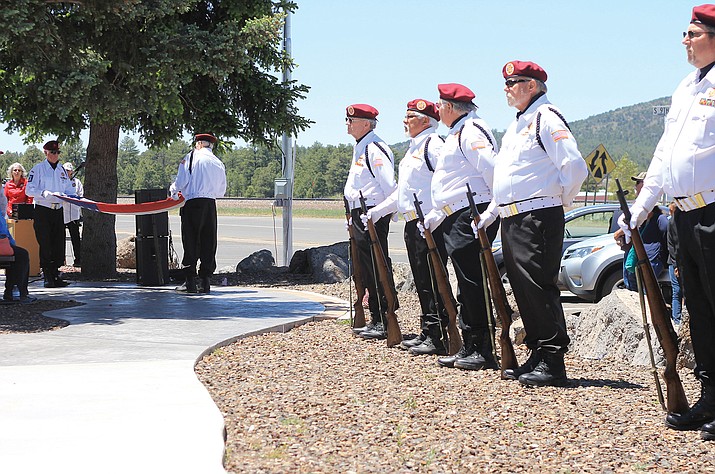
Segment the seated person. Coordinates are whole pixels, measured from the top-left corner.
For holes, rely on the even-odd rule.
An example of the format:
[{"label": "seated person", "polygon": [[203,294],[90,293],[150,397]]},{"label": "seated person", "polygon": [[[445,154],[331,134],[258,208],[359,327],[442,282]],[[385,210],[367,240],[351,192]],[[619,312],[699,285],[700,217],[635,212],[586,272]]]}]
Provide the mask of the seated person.
[{"label": "seated person", "polygon": [[15,240],[9,233],[6,221],[3,216],[0,220],[0,239],[5,238],[9,239],[10,245],[14,252],[15,261],[5,270],[6,275],[5,289],[3,295],[3,301],[13,301],[13,287],[17,285],[20,295],[20,302],[25,303],[31,303],[38,299],[29,295],[28,290],[29,266],[29,253],[24,249],[15,245]]}]

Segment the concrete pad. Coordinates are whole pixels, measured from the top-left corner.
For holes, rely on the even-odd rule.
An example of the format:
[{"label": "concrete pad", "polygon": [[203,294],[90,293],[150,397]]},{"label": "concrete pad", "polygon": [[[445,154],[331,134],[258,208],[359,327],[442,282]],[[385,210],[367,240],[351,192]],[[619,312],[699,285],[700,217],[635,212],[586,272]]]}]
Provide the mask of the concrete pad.
[{"label": "concrete pad", "polygon": [[[296,292],[267,289],[220,287],[205,296],[185,296],[164,288],[142,288],[127,284],[103,284],[100,288],[86,284],[51,290],[32,288],[31,293],[38,296],[72,298],[87,305],[50,312],[49,316],[69,320],[70,326],[56,331],[34,334],[0,334],[0,472],[147,473],[221,473],[224,444],[223,418],[193,370],[195,361],[211,348],[244,335],[272,329],[283,330],[322,314],[327,307],[318,301],[326,297]],[[327,302],[335,317],[345,312],[344,301]]]}]

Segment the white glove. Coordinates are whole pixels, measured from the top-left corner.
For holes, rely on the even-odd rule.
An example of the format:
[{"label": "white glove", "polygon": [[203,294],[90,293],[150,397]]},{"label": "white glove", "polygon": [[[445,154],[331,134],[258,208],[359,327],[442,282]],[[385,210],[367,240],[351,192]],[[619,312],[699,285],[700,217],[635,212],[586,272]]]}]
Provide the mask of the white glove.
[{"label": "white glove", "polygon": [[53,196],[57,193],[55,193],[47,190],[43,190],[42,193],[41,193],[44,198],[50,198],[48,197]]},{"label": "white glove", "polygon": [[437,211],[433,209],[424,217],[424,227],[432,231],[438,228],[441,223],[443,222],[447,215],[442,212]]},{"label": "white glove", "polygon": [[631,232],[630,228],[627,223],[626,225],[625,219],[625,215],[621,214],[618,219],[618,223],[619,227],[624,233],[625,238],[625,242],[626,244],[630,242],[631,238]]},{"label": "white glove", "polygon": [[362,222],[364,228],[367,228],[368,222],[368,221],[370,218],[370,212],[369,209],[367,214],[360,214],[360,218]]},{"label": "white glove", "polygon": [[345,227],[346,231],[350,232],[350,227],[352,224],[352,217],[350,217],[345,223]]},{"label": "white glove", "polygon": [[497,215],[496,213],[493,213],[488,210],[484,212],[479,214],[479,220],[478,229],[484,229],[488,227],[495,222]]},{"label": "white glove", "polygon": [[426,238],[424,236],[425,228],[422,224],[422,223],[418,221],[417,223],[417,227],[420,233],[420,235],[422,238]]},{"label": "white glove", "polygon": [[383,217],[389,214],[389,213],[385,207],[377,206],[369,209],[367,213],[367,217],[375,223],[376,222]]},{"label": "white glove", "polygon": [[170,196],[172,200],[179,200],[179,192],[177,191],[173,191]]},{"label": "white glove", "polygon": [[625,239],[626,243],[629,243],[631,239],[631,229],[636,229],[644,222],[647,217],[648,213],[643,207],[635,203],[630,209],[631,217],[630,222],[626,225],[625,218],[625,214],[621,214],[618,219],[618,224],[625,234]]}]

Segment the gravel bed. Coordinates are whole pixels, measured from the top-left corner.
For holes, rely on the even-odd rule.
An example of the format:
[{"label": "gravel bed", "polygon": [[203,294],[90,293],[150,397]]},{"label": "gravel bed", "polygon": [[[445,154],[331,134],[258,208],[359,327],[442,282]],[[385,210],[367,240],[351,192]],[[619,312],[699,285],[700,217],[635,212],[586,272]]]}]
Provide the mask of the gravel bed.
[{"label": "gravel bed", "polygon": [[[353,336],[347,322],[325,321],[301,326],[287,333],[253,336],[217,350],[197,363],[196,371],[224,415],[228,434],[225,463],[229,472],[287,473],[304,472],[425,472],[446,473],[495,472],[715,472],[715,443],[701,441],[698,432],[678,432],[665,428],[651,373],[645,368],[632,368],[616,361],[590,361],[566,355],[570,385],[565,388],[526,389],[516,382],[502,381],[496,371],[471,372],[437,367],[435,356],[414,357],[399,349],[388,349],[383,341],[364,341]],[[403,334],[417,332],[417,296],[400,294],[399,318]],[[329,285],[297,284],[293,288],[347,298],[349,289],[346,283]],[[699,397],[699,385],[688,369],[680,372],[691,404]],[[515,348],[520,362],[528,356],[522,347]]]}]

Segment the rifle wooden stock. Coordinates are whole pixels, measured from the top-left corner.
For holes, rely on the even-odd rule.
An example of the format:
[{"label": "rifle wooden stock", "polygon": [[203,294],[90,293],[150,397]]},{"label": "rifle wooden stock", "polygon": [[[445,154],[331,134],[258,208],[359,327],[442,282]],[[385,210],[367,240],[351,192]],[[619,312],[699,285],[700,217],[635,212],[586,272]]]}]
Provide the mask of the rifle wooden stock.
[{"label": "rifle wooden stock", "polygon": [[[495,309],[501,325],[500,337],[499,337],[501,353],[501,377],[505,379],[504,370],[509,369],[514,369],[518,367],[518,362],[509,333],[512,320],[513,311],[508,302],[498,267],[496,263],[486,231],[483,228],[478,230],[478,238],[480,245],[480,252],[486,267],[487,273],[487,278],[491,291]],[[473,221],[477,226],[479,223],[479,213],[474,202],[473,195],[469,184],[467,184],[467,195],[469,202]]]},{"label": "rifle wooden stock", "polygon": [[[359,257],[354,232],[353,226],[350,221],[351,217],[350,206],[344,197],[344,202],[346,214],[346,221],[348,225],[349,237],[349,245],[350,259],[352,262],[352,276],[355,287],[357,299],[354,304],[351,301],[351,308],[354,312],[355,316],[351,319],[352,327],[357,328],[364,327],[366,323],[363,305],[362,304],[364,296],[366,292],[362,279]],[[352,289],[349,294],[352,296]]]},{"label": "rifle wooden stock", "polygon": [[[377,234],[374,224],[370,218],[367,223],[371,249],[377,269],[378,277],[381,286],[387,300],[386,321],[387,319],[387,347],[394,347],[402,342],[402,335],[396,315],[395,310],[397,306],[397,297],[391,284],[392,279],[388,270],[387,261],[380,243]],[[367,214],[367,207],[361,192],[360,195],[362,213]],[[378,293],[377,297],[380,297]]]},{"label": "rifle wooden stock", "polygon": [[[462,343],[461,336],[457,326],[457,312],[455,303],[453,297],[452,289],[447,276],[447,272],[442,260],[431,232],[428,228],[424,228],[424,235],[428,249],[429,258],[432,263],[432,267],[439,292],[449,318],[448,331],[448,349],[449,355],[454,355],[461,349]],[[416,212],[420,223],[424,226],[424,218],[417,195],[413,193]]]},{"label": "rifle wooden stock", "polygon": [[[650,310],[652,323],[659,341],[664,352],[666,364],[663,376],[666,384],[667,404],[667,412],[683,414],[688,411],[689,405],[677,369],[677,361],[678,351],[677,336],[671,323],[671,319],[644,246],[638,229],[631,229],[631,239],[637,258],[637,267],[641,270],[640,274]],[[618,189],[617,194],[620,206],[623,212],[625,221],[630,227],[631,215],[624,192],[618,179],[616,179]]]}]

